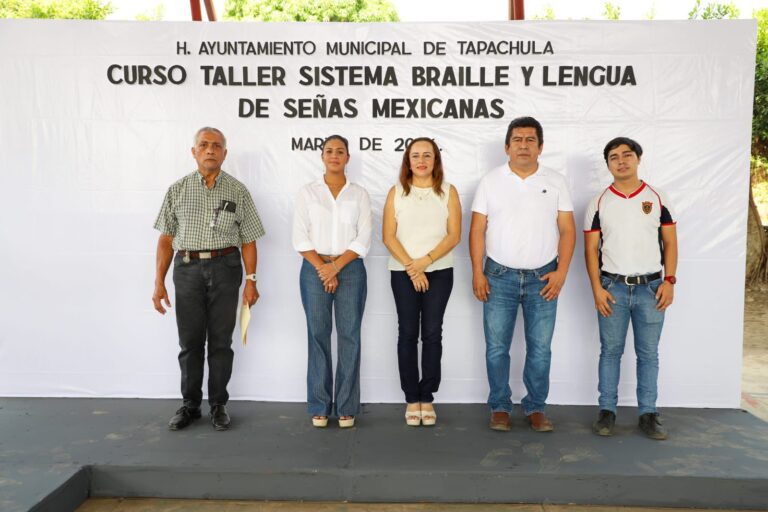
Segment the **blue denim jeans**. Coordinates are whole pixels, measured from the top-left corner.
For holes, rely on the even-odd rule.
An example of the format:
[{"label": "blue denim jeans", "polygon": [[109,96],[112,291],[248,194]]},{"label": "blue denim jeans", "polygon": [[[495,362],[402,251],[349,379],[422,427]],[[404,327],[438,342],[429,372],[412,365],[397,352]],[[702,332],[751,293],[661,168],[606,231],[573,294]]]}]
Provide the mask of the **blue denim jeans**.
[{"label": "blue denim jeans", "polygon": [[544,411],[549,389],[549,376],[551,357],[551,342],[556,318],[557,300],[547,301],[539,294],[547,283],[539,278],[556,269],[557,260],[537,269],[515,269],[506,267],[487,257],[484,272],[490,286],[490,294],[483,308],[483,319],[486,344],[486,364],[490,389],[488,404],[493,412],[511,412],[512,407],[511,390],[509,383],[510,363],[509,353],[519,305],[522,306],[526,346],[526,352],[523,379],[527,392],[521,403],[525,415]]},{"label": "blue denim jeans", "polygon": [[[307,390],[307,411],[314,416],[357,416],[360,410],[360,383],[359,376],[361,345],[361,326],[367,291],[367,279],[365,267],[361,259],[356,259],[344,267],[338,275],[338,287],[334,293],[327,293],[313,266],[304,259],[300,274],[300,291],[307,322],[308,342]],[[332,330],[332,318],[334,308],[337,339],[337,360],[335,382],[332,376],[331,336]]]},{"label": "blue denim jeans", "polygon": [[614,296],[616,304],[611,304],[612,314],[607,318],[598,314],[601,348],[599,363],[599,408],[615,412],[617,408],[621,358],[623,354],[630,319],[632,323],[635,350],[637,358],[637,398],[639,414],[652,413],[656,412],[658,361],[658,347],[665,314],[657,310],[655,294],[663,281],[659,279],[644,285],[628,285],[619,280],[602,276],[601,285]]}]

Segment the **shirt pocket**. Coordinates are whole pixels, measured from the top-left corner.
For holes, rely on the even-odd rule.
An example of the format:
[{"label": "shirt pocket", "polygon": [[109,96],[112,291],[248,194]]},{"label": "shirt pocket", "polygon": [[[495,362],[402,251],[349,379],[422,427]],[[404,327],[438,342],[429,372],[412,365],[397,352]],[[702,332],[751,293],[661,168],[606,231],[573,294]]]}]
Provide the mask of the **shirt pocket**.
[{"label": "shirt pocket", "polygon": [[215,223],[216,229],[221,232],[224,233],[236,232],[238,228],[237,221],[237,215],[236,213],[223,210],[218,210],[218,218]]},{"label": "shirt pocket", "polygon": [[356,202],[352,201],[343,201],[338,204],[339,219],[341,223],[352,225],[356,224],[359,214],[359,208]]}]

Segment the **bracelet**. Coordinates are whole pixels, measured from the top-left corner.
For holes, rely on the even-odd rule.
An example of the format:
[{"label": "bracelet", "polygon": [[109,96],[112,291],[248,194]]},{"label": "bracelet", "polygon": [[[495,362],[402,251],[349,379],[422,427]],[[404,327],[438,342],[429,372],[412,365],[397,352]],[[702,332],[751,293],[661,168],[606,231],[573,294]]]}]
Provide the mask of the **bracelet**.
[{"label": "bracelet", "polygon": [[330,263],[331,263],[333,267],[337,272],[337,273],[340,272],[340,271],[337,266],[336,267],[335,261],[331,261]]},{"label": "bracelet", "polygon": [[427,257],[429,258],[432,263],[434,263],[434,259],[432,257],[430,253],[431,253],[431,251],[427,253]]}]

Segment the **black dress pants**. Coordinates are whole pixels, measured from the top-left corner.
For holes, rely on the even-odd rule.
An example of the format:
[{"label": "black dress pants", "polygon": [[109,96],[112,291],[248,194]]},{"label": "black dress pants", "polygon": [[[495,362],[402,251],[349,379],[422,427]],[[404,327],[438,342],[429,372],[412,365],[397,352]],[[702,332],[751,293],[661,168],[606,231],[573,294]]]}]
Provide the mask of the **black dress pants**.
[{"label": "black dress pants", "polygon": [[233,363],[232,336],[236,320],[240,286],[242,281],[242,267],[239,250],[223,256],[210,259],[194,259],[187,263],[182,260],[183,252],[177,253],[174,260],[173,279],[175,287],[176,316],[181,350],[178,357],[181,373],[181,389],[184,405],[193,408],[199,408],[203,399],[202,388],[204,373],[204,363],[207,340],[208,363],[208,401],[210,406],[227,404],[229,396],[226,388],[231,376]]},{"label": "black dress pants", "polygon": [[[425,402],[430,404],[434,399],[433,393],[438,390],[441,378],[442,334],[443,318],[452,289],[453,281],[453,269],[449,268],[426,273],[430,288],[425,292],[416,292],[406,271],[391,271],[391,281],[398,317],[398,361],[401,384],[407,403]],[[422,343],[421,360],[421,378],[419,374],[418,353],[418,344],[420,330]]]}]

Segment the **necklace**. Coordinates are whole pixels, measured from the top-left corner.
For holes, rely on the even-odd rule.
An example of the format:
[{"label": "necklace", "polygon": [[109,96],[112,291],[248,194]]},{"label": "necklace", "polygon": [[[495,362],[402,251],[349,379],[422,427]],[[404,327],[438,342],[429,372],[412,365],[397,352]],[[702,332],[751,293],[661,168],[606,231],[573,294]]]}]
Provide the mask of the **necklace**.
[{"label": "necklace", "polygon": [[324,181],[327,187],[333,191],[340,191],[346,184],[346,179],[341,183],[335,184],[329,183],[327,179],[327,178],[324,177]]},{"label": "necklace", "polygon": [[427,199],[432,193],[432,188],[426,188],[412,187],[411,190],[416,198],[420,201]]}]

